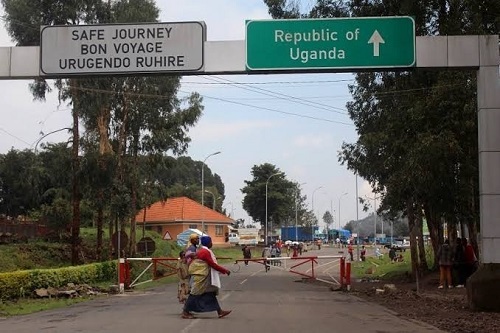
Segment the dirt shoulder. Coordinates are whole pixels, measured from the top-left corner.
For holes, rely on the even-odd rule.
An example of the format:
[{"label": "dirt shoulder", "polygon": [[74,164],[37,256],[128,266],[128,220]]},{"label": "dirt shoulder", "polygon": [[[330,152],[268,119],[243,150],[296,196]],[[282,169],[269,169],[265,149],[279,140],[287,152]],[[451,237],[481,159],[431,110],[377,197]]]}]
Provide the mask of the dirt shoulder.
[{"label": "dirt shoulder", "polygon": [[[438,289],[438,278],[436,273],[428,276],[420,282],[418,294],[416,284],[404,281],[354,281],[352,287],[352,294],[368,301],[382,305],[405,317],[425,322],[442,330],[450,332],[465,333],[486,331],[491,332],[500,332],[500,313],[473,312],[467,306],[466,288]],[[377,293],[375,289],[384,289],[384,284],[395,284],[396,290],[383,293]]]}]

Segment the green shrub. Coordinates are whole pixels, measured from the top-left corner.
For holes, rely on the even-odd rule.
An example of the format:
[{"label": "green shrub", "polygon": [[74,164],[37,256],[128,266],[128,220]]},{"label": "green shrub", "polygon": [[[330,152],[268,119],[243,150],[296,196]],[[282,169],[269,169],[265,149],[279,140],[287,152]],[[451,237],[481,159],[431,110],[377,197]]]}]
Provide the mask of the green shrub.
[{"label": "green shrub", "polygon": [[96,263],[87,265],[77,266],[73,266],[56,269],[27,270],[5,273],[0,273],[0,297],[2,300],[13,299],[26,296],[30,296],[35,289],[52,287],[57,288],[65,286],[69,283],[80,284],[90,284],[100,282],[113,280],[116,276],[117,272],[116,270],[117,266],[116,262],[112,261],[110,262]]}]

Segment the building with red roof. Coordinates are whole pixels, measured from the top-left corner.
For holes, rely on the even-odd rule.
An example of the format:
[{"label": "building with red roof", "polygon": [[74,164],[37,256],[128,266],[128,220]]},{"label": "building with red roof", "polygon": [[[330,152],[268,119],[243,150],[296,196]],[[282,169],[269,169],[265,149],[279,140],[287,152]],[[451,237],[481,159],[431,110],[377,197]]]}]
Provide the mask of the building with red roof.
[{"label": "building with red roof", "polygon": [[178,197],[174,198],[169,198],[165,201],[159,201],[139,211],[135,218],[138,229],[144,225],[146,229],[156,231],[162,235],[164,239],[168,240],[170,239],[175,240],[177,235],[188,229],[197,229],[201,231],[203,222],[205,233],[211,236],[213,244],[218,246],[229,245],[226,241],[226,237],[234,220],[187,197]]}]

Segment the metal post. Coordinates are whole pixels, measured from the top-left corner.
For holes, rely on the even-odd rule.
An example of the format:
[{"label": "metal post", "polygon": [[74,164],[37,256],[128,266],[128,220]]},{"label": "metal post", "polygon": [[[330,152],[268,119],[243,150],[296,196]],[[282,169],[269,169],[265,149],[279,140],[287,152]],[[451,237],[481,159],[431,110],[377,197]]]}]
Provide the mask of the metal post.
[{"label": "metal post", "polygon": [[298,188],[297,190],[295,200],[295,241],[298,242],[298,199],[297,201],[298,193]]},{"label": "metal post", "polygon": [[298,242],[298,205],[299,187],[307,183],[302,183],[297,187],[296,191],[295,202],[295,241]]},{"label": "metal post", "polygon": [[222,153],[219,151],[216,152],[209,155],[203,160],[202,164],[201,181],[202,185],[201,194],[201,203],[202,215],[201,213],[202,234],[206,233],[205,232],[204,225],[204,181],[204,168],[206,160],[210,157]]},{"label": "metal post", "polygon": [[380,196],[375,196],[372,198],[366,196],[366,198],[374,201],[374,246],[376,246],[376,234],[377,216],[377,204],[376,200],[380,198]]},{"label": "metal post", "polygon": [[341,213],[340,215],[341,210],[340,208],[341,200],[342,196],[349,194],[346,192],[344,193],[340,196],[339,195],[338,204],[338,221],[339,229],[341,229]]},{"label": "metal post", "polygon": [[[316,191],[322,188],[323,188],[323,186],[319,186],[313,191],[312,198],[312,212],[314,217],[315,217],[314,208],[314,195]],[[314,240],[314,228],[313,221],[311,221],[311,233],[312,231],[311,238],[311,242],[315,241]]]},{"label": "metal post", "polygon": [[358,207],[358,178],[356,173],[356,213],[357,231],[357,260],[360,261],[360,229]]}]

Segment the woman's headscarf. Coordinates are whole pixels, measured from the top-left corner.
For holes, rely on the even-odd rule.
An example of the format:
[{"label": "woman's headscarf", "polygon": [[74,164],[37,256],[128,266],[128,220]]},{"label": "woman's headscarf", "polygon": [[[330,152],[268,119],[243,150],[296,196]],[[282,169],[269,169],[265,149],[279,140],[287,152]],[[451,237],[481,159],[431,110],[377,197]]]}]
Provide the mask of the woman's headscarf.
[{"label": "woman's headscarf", "polygon": [[206,236],[206,235],[201,237],[200,241],[202,245],[208,247],[208,246],[211,242],[212,241],[210,236]]}]

